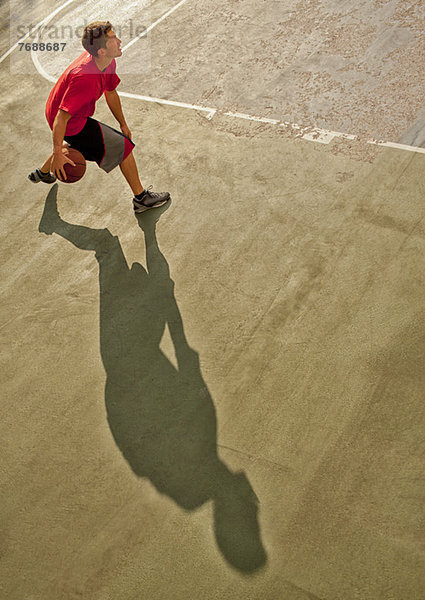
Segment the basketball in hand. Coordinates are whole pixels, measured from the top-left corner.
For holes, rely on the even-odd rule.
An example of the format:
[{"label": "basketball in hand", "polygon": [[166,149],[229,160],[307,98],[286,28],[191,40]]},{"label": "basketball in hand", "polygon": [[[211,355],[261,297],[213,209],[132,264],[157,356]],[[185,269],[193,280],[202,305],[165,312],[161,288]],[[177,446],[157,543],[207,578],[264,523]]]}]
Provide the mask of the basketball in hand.
[{"label": "basketball in hand", "polygon": [[75,164],[75,166],[69,163],[64,163],[64,169],[66,173],[67,178],[62,180],[63,183],[72,183],[80,180],[83,176],[86,170],[86,161],[82,153],[75,149],[70,147],[66,153],[65,151],[65,156],[71,159]]}]

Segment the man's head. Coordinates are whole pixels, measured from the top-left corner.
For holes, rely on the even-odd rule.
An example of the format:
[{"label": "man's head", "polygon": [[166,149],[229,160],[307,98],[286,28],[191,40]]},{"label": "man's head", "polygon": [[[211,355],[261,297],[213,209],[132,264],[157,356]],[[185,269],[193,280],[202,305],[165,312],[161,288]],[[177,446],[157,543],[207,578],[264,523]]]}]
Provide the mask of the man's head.
[{"label": "man's head", "polygon": [[87,25],[84,29],[82,37],[82,45],[91,55],[97,58],[114,58],[122,54],[120,47],[121,40],[119,40],[114,31],[112,24],[108,21],[97,21]]}]

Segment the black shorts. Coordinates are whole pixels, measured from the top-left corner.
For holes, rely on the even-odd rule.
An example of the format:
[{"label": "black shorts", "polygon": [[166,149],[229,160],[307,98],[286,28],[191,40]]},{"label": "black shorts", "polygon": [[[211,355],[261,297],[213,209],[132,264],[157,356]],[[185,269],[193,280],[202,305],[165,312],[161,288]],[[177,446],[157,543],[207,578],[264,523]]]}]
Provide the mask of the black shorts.
[{"label": "black shorts", "polygon": [[86,160],[95,162],[104,170],[108,172],[120,164],[133,149],[135,145],[130,139],[121,132],[88,116],[86,124],[80,132],[71,136],[65,136],[64,140],[69,143],[70,147],[74,148],[82,153]]}]

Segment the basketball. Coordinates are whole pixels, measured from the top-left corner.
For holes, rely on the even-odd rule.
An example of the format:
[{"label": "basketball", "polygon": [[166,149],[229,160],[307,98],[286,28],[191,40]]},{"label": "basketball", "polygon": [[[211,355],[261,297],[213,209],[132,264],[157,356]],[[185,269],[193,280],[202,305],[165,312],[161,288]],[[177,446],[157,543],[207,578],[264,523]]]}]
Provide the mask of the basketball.
[{"label": "basketball", "polygon": [[80,180],[83,176],[86,170],[86,161],[82,153],[75,149],[70,147],[65,155],[67,157],[71,159],[75,163],[75,167],[69,163],[65,163],[64,168],[67,178],[61,181],[64,183],[72,183]]}]

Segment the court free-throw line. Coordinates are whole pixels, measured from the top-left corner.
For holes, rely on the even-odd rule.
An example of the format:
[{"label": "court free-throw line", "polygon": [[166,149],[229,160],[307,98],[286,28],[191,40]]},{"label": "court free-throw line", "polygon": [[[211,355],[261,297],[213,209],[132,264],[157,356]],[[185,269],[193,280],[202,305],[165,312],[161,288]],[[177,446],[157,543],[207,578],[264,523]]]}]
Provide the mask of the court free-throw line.
[{"label": "court free-throw line", "polygon": [[387,142],[376,140],[371,140],[367,142],[370,144],[374,144],[380,146],[391,148],[408,151],[411,151],[425,154],[425,148],[424,148],[391,142]]},{"label": "court free-throw line", "polygon": [[205,112],[207,113],[206,118],[211,119],[217,111],[217,109],[209,107],[200,106],[191,104],[168,100],[152,97],[123,92],[118,92],[119,95],[125,97],[132,98],[144,101],[157,103],[195,110]]},{"label": "court free-throw line", "polygon": [[[276,125],[293,130],[297,132],[296,137],[306,140],[324,144],[329,144],[335,138],[340,138],[350,140],[359,140],[360,138],[355,135],[332,131],[309,126],[303,127],[299,124],[267,118],[259,117],[243,113],[227,112],[224,115],[228,116],[251,121],[269,124]],[[425,154],[425,148],[373,139],[367,141],[368,144]]]}]

